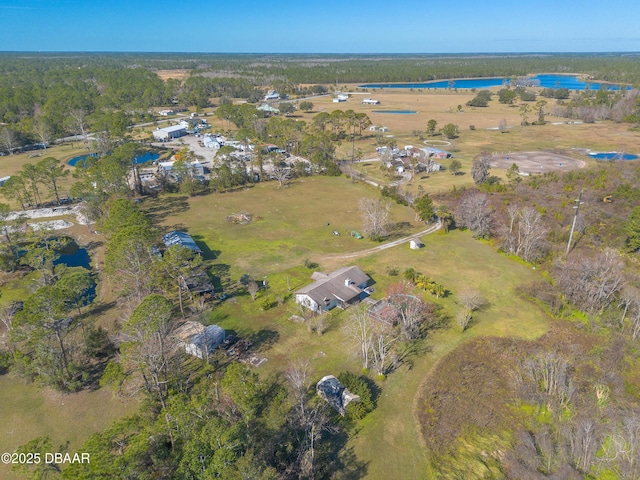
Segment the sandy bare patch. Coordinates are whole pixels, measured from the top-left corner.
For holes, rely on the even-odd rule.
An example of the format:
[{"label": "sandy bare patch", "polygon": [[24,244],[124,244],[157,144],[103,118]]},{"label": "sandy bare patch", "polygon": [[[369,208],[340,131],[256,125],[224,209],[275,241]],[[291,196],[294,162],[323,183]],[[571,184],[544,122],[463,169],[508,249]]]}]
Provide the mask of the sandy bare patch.
[{"label": "sandy bare patch", "polygon": [[189,76],[189,70],[179,69],[174,69],[170,70],[157,70],[155,73],[164,81],[170,78],[174,79],[181,80]]},{"label": "sandy bare patch", "polygon": [[540,174],[550,171],[559,171],[579,169],[585,167],[586,162],[573,158],[552,152],[538,151],[530,151],[528,152],[512,152],[494,155],[491,162],[491,168],[508,169],[515,163],[522,174]]},{"label": "sandy bare patch", "polygon": [[42,230],[56,230],[69,228],[73,226],[74,224],[65,220],[54,220],[50,221],[46,221],[34,223],[28,223],[32,228],[37,231]]},{"label": "sandy bare patch", "polygon": [[7,216],[7,220],[11,221],[16,220],[20,217],[31,219],[35,219],[68,215],[76,217],[79,224],[85,225],[89,223],[89,222],[83,212],[81,205],[75,205],[73,206],[61,206],[57,207],[36,209],[30,210],[14,211]]}]

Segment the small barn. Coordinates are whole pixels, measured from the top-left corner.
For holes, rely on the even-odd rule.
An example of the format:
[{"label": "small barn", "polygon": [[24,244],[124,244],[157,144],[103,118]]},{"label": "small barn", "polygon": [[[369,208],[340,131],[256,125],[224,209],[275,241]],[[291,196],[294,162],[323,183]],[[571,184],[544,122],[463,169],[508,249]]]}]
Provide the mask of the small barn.
[{"label": "small barn", "polygon": [[179,340],[184,349],[187,354],[203,359],[207,359],[212,352],[224,342],[226,335],[224,329],[216,325],[205,326],[197,322],[191,321],[184,322],[176,331],[175,335]]},{"label": "small barn", "polygon": [[316,386],[316,390],[319,396],[325,400],[328,404],[343,416],[346,414],[346,406],[353,401],[360,401],[360,397],[348,391],[339,381],[334,375],[327,375],[318,382]]},{"label": "small barn", "polygon": [[200,254],[202,253],[201,249],[198,247],[196,243],[190,235],[184,232],[178,231],[171,231],[163,236],[163,242],[167,248],[173,245],[180,245],[191,250],[195,253]]}]

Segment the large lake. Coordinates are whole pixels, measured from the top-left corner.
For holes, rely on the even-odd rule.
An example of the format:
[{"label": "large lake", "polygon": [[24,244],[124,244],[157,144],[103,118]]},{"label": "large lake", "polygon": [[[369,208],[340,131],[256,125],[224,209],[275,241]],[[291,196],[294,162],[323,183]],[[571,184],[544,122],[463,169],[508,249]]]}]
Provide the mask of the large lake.
[{"label": "large lake", "polygon": [[[360,85],[360,88],[413,88],[417,89],[434,88],[482,89],[487,88],[506,85],[510,79],[503,77],[497,78],[483,78],[451,80],[446,80],[418,83],[390,83],[368,84]],[[576,76],[566,75],[543,75],[538,75],[527,77],[527,80],[545,88],[566,88],[570,90],[584,90],[588,88],[593,90],[597,90],[603,85],[612,90],[617,90],[621,87],[619,85],[605,84],[583,81]]]}]

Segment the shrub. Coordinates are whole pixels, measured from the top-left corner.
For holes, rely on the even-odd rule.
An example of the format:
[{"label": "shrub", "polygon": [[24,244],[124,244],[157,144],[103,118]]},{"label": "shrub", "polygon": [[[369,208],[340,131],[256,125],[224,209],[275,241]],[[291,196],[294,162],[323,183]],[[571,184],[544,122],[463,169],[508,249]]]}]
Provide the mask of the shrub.
[{"label": "shrub", "polygon": [[376,407],[372,392],[372,388],[365,377],[359,376],[349,372],[343,372],[338,375],[339,382],[352,393],[360,397],[360,401],[350,403],[347,408],[347,416],[355,420],[359,420],[363,418]]},{"label": "shrub", "polygon": [[4,353],[0,353],[0,375],[4,374],[8,371],[10,366],[12,362],[12,357],[10,353],[8,352],[2,352]]}]

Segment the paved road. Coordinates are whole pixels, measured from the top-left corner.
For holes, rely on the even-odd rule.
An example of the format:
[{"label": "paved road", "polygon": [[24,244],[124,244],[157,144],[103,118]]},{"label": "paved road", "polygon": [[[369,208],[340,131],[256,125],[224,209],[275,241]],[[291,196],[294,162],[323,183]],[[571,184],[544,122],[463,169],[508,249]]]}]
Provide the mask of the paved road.
[{"label": "paved road", "polygon": [[319,258],[330,259],[347,259],[361,257],[403,244],[422,236],[434,233],[441,228],[441,224],[439,220],[437,223],[420,232],[368,249],[344,254],[334,254],[324,255]]}]

